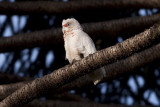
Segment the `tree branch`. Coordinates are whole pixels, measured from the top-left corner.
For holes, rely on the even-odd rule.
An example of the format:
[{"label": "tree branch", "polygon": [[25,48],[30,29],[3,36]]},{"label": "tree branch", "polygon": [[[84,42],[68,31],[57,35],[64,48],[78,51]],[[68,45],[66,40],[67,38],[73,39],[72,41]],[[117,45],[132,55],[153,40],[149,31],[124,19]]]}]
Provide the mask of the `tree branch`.
[{"label": "tree branch", "polygon": [[[86,32],[93,38],[107,37],[110,36],[110,37],[128,34],[135,33],[137,33],[151,26],[155,23],[160,19],[160,14],[155,15],[140,17],[128,18],[115,20],[103,22],[94,23],[82,24],[82,26],[85,32]],[[17,35],[16,35],[9,37],[1,37],[0,40],[0,52],[14,51],[26,48],[32,48],[38,46],[52,46],[61,43],[63,43],[62,32],[61,28],[57,28],[59,29],[52,29],[48,30],[38,31],[32,33],[28,33]]]},{"label": "tree branch", "polygon": [[[106,76],[103,80],[102,82],[106,82],[108,80],[115,78],[119,76],[121,76],[121,74],[128,73],[135,70],[136,69],[145,65],[156,60],[160,59],[160,44],[158,44],[150,48],[135,54],[129,57],[128,57],[125,59],[120,60],[115,62],[116,63],[106,65],[105,68],[106,72]],[[85,86],[90,85],[91,85],[92,81],[87,78],[87,76],[82,76],[84,77],[81,77],[75,80],[70,83],[63,86],[55,92],[59,91],[57,92],[62,92],[73,89],[78,89]]]},{"label": "tree branch", "polygon": [[2,107],[19,106],[23,105],[31,101],[38,96],[46,92],[50,89],[55,90],[72,81],[76,79],[77,78],[89,73],[94,70],[98,68],[107,64],[109,64],[133,54],[135,52],[139,51],[152,45],[158,42],[160,42],[160,25],[158,24],[157,24],[140,34],[133,37],[122,42],[123,43],[118,43],[117,45],[104,49],[86,57],[81,60],[74,63],[66,66],[54,71],[51,73],[41,78],[36,79],[33,81],[27,84],[23,87],[19,89],[3,100],[0,104]]},{"label": "tree branch", "polygon": [[63,14],[78,13],[82,13],[96,10],[113,9],[126,9],[131,8],[135,9],[144,8],[160,8],[159,0],[114,0],[116,1],[110,0],[97,0],[99,1],[93,0],[83,0],[81,1],[77,1],[61,2],[43,1],[39,1],[31,2],[33,1],[19,2],[10,3],[8,2],[1,2],[0,5],[0,13],[3,14]]},{"label": "tree branch", "polygon": [[83,102],[93,102],[93,101],[86,98],[84,98],[81,96],[77,94],[72,94],[67,91],[68,92],[54,94],[48,94],[44,97],[46,97],[46,99],[57,100],[66,101],[70,101]]},{"label": "tree branch", "polygon": [[[154,46],[141,52],[135,54],[125,59],[121,60],[118,61],[112,64],[105,66],[106,71],[106,76],[103,80],[103,82],[104,82],[111,79],[116,78],[118,76],[119,76],[124,73],[129,73],[130,71],[134,71],[134,70],[147,64],[156,60],[160,59],[160,44],[158,44]],[[72,82],[65,85],[58,89],[53,93],[51,92],[52,94],[57,93],[64,92],[73,89],[79,89],[85,86],[90,85],[91,85],[92,81],[88,79],[86,75],[84,76],[79,78],[73,81]],[[0,99],[4,99],[5,98],[16,90],[20,88],[26,84],[24,83],[25,84],[18,83],[14,83],[16,84],[0,85]]]},{"label": "tree branch", "polygon": [[105,67],[106,71],[109,71],[107,72],[106,73],[106,79],[105,77],[103,81],[106,81],[113,78],[114,76],[114,78],[121,75],[121,74],[128,73],[131,71],[135,71],[134,70],[148,64],[149,63],[153,62],[160,59],[160,44],[158,44],[154,46],[141,52],[137,53],[136,53],[133,55],[125,59],[121,60],[118,61]]},{"label": "tree branch", "polygon": [[12,93],[16,90],[25,85],[30,81],[25,81],[26,82],[11,83],[13,84],[5,85],[0,85],[0,100],[4,99],[6,97]]},{"label": "tree branch", "polygon": [[38,107],[36,106],[41,107],[155,107],[153,106],[143,106],[139,105],[129,106],[122,105],[110,104],[112,105],[106,104],[102,104],[87,102],[76,102],[72,101],[68,102],[60,101],[54,101],[50,100],[44,101],[39,100],[35,100],[31,102],[24,107]]}]

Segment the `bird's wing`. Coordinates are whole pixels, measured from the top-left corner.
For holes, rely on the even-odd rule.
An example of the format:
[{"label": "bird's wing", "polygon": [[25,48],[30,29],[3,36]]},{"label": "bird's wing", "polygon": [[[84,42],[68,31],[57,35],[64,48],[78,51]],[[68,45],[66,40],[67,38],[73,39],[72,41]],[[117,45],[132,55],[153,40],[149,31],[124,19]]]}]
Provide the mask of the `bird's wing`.
[{"label": "bird's wing", "polygon": [[84,48],[83,54],[85,58],[87,56],[90,54],[92,54],[96,52],[96,49],[93,41],[88,35],[88,33],[87,35],[84,31],[82,37],[82,45]]}]

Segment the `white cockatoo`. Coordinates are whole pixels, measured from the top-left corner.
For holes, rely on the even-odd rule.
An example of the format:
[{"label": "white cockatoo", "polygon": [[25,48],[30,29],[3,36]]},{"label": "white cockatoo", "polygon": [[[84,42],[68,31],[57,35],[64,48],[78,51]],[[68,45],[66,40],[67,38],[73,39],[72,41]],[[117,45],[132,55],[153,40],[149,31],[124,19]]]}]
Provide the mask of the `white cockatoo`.
[{"label": "white cockatoo", "polygon": [[[80,60],[84,57],[86,57],[90,54],[92,54],[96,52],[96,49],[94,44],[92,40],[83,30],[81,26],[77,20],[73,18],[68,18],[70,19],[63,20],[62,23],[62,29],[64,41],[65,42],[64,45],[66,53],[66,57],[69,61],[71,63],[75,62],[73,61],[76,60]],[[105,70],[102,66],[102,68],[98,69],[93,72],[89,74],[88,75],[95,85],[100,82],[105,75]]]}]

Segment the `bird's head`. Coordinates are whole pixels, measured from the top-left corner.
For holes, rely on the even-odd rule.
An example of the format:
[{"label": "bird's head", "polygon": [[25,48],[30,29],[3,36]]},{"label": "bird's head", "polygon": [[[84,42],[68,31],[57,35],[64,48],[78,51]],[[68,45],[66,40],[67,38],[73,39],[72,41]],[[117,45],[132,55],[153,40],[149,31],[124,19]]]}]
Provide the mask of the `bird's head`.
[{"label": "bird's head", "polygon": [[78,30],[78,29],[82,30],[82,28],[78,21],[77,20],[73,18],[68,18],[70,19],[63,20],[62,23],[62,32],[64,33],[69,32],[74,30]]}]

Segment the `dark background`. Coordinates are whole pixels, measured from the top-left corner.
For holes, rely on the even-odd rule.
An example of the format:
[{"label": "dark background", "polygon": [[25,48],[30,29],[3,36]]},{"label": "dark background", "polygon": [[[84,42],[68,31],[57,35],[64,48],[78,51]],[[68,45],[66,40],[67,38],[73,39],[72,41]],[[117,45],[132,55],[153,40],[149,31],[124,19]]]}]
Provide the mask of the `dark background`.
[{"label": "dark background", "polygon": [[[153,105],[160,106],[160,63],[158,60],[153,62],[149,64],[139,68],[128,74],[125,74],[113,80],[108,81],[92,87],[88,86],[84,87],[83,89],[73,90],[70,92],[96,102],[108,104],[119,104],[132,105],[136,104],[145,105]],[[107,21],[123,18],[130,17],[151,15],[154,14],[159,13],[159,9],[125,9],[121,10],[107,9],[102,10],[96,10],[89,12],[69,14],[62,14],[58,15],[52,14],[36,14],[12,15],[0,14],[0,37],[8,37],[16,34],[20,34],[48,29],[54,28],[53,29],[61,27],[62,20],[68,18],[73,17],[77,19],[81,23],[87,23]],[[36,47],[12,52],[0,53],[0,72],[8,74],[12,74],[20,76],[24,76],[36,78],[47,74],[58,68],[62,67],[67,64],[69,64],[65,57],[64,44],[55,45]],[[111,37],[111,36],[103,38],[99,37],[100,38],[93,38],[95,44],[98,50],[111,46],[128,38],[134,35],[134,33],[127,35],[122,35]],[[6,84],[6,82],[1,81],[0,84]],[[53,2],[62,1],[60,0],[53,0]],[[21,0],[14,0],[17,1],[23,1]],[[0,0],[3,1],[8,1],[6,0]],[[64,98],[63,100],[68,100]]]}]

